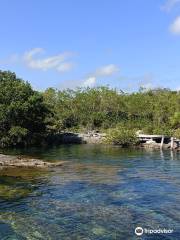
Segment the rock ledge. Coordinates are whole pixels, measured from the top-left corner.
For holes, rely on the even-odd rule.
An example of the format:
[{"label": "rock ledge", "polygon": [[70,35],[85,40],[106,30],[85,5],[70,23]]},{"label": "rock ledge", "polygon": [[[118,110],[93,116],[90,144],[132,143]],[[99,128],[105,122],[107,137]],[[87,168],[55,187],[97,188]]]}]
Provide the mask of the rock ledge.
[{"label": "rock ledge", "polygon": [[20,156],[12,156],[8,155],[0,154],[0,167],[27,167],[32,168],[37,167],[44,168],[49,167],[62,166],[63,162],[64,161],[58,162],[46,162],[38,159],[22,157]]}]

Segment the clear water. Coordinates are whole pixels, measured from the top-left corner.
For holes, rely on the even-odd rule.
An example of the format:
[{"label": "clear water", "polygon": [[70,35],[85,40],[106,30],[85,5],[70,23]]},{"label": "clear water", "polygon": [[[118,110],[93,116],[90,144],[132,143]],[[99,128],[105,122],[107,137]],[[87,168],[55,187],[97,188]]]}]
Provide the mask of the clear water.
[{"label": "clear water", "polygon": [[[155,151],[135,150],[124,150],[117,147],[110,147],[87,145],[72,145],[55,148],[47,149],[29,149],[20,154],[25,154],[37,157],[45,160],[56,161],[63,160],[67,162],[61,167],[58,167],[49,171],[39,170],[8,169],[4,170],[0,170],[0,239],[27,240],[41,239],[46,240],[110,240],[143,239],[180,239],[180,154],[176,153]],[[174,230],[173,234],[143,234],[140,239],[135,235],[134,230],[138,226],[150,229],[165,228]],[[11,153],[20,153],[16,151]]]}]

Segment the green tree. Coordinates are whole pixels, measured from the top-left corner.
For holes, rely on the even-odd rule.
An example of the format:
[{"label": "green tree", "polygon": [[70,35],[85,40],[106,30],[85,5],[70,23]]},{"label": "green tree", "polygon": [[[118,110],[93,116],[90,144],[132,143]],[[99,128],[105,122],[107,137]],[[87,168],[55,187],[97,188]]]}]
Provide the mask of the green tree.
[{"label": "green tree", "polygon": [[7,71],[0,71],[0,146],[2,147],[9,146],[37,144],[41,143],[42,140],[45,135],[46,131],[46,123],[45,121],[46,117],[49,113],[48,109],[43,101],[42,95],[31,88],[30,84],[16,77],[15,73]]}]

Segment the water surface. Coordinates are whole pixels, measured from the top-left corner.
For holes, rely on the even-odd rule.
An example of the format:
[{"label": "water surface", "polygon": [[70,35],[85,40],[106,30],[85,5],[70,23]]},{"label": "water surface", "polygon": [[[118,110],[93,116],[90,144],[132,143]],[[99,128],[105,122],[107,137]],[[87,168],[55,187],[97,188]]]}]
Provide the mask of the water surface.
[{"label": "water surface", "polygon": [[[54,161],[66,161],[65,165],[48,171],[42,170],[32,170],[14,169],[0,170],[0,239],[17,240],[25,239],[32,240],[38,239],[49,240],[97,240],[156,239],[180,239],[180,154],[170,152],[121,149],[117,147],[111,147],[87,145],[70,145],[47,149],[32,149],[21,151],[9,151],[10,154],[24,154],[34,156],[45,160]],[[134,233],[134,229],[138,226],[150,229],[165,228],[174,230],[173,234],[143,235],[139,239]]]}]

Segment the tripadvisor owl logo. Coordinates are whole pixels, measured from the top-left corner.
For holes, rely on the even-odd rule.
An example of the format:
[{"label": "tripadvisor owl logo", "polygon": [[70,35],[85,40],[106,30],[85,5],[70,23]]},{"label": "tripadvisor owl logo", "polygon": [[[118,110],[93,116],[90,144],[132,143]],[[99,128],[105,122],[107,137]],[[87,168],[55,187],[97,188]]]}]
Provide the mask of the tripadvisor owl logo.
[{"label": "tripadvisor owl logo", "polygon": [[135,230],[135,234],[138,236],[140,236],[144,234],[172,234],[174,230],[172,229],[160,228],[154,229],[150,229],[144,228],[144,229],[141,227],[136,227]]},{"label": "tripadvisor owl logo", "polygon": [[143,228],[141,227],[136,227],[135,229],[135,233],[137,236],[141,236],[143,233]]}]

